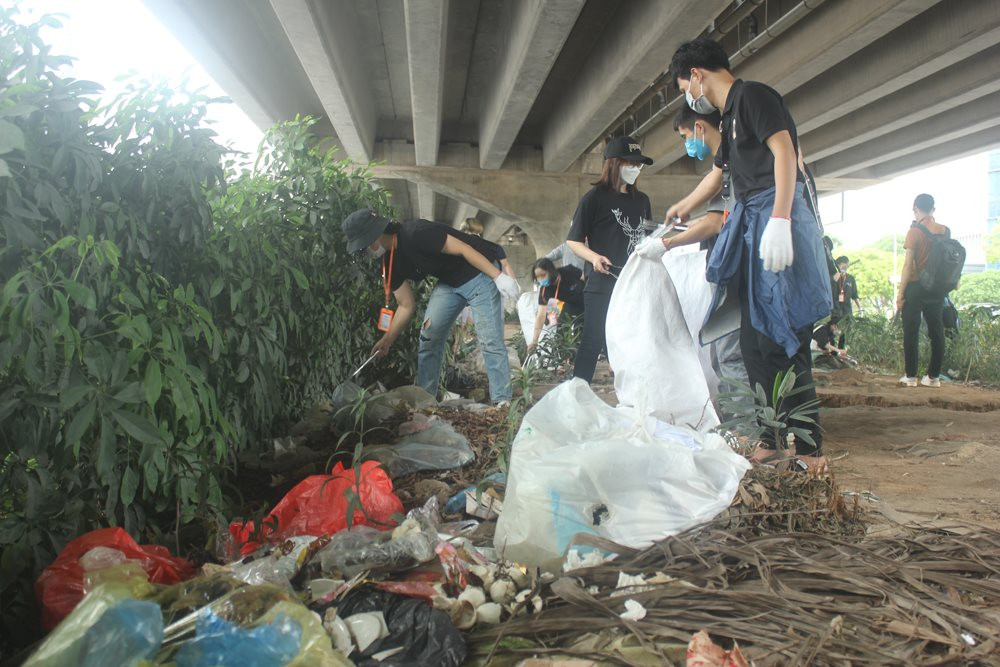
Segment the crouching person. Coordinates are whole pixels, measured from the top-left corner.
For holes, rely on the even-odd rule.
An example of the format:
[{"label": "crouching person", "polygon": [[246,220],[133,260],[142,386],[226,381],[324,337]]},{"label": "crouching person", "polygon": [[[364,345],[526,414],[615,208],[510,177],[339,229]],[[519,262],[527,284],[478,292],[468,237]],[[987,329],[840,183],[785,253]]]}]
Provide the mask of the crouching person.
[{"label": "crouching person", "polygon": [[[415,301],[411,283],[431,276],[439,278],[427,306],[420,335],[417,384],[433,395],[437,395],[442,363],[449,333],[458,315],[467,305],[471,307],[476,334],[484,358],[489,384],[491,401],[497,405],[511,399],[510,371],[503,336],[503,316],[501,294],[515,301],[521,293],[517,281],[500,271],[488,258],[497,255],[492,243],[441,224],[424,220],[394,221],[379,216],[369,209],[359,209],[344,219],[343,226],[349,253],[367,252],[369,257],[381,260],[386,302],[379,320],[379,328],[385,333],[371,351],[380,358],[384,357],[415,314]],[[398,304],[395,313],[389,310],[390,292]]]}]

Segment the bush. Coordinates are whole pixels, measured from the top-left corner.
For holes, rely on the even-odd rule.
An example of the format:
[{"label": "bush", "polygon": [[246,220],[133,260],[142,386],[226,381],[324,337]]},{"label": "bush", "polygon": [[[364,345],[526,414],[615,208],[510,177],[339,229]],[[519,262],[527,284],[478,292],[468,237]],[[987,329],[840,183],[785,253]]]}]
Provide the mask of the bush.
[{"label": "bush", "polygon": [[[942,370],[958,381],[974,380],[991,385],[1000,385],[1000,321],[992,320],[987,316],[975,316],[963,313],[958,332],[946,339],[946,348]],[[890,320],[879,316],[856,318],[846,323],[845,328],[849,352],[864,366],[877,371],[902,375],[905,371],[903,356],[903,338],[901,321],[898,317]],[[919,372],[925,371],[930,355],[930,343],[923,330],[920,335],[919,352]]]},{"label": "bush", "polygon": [[979,273],[963,275],[960,286],[952,295],[954,302],[960,306],[981,303],[1000,304],[1000,270],[991,270]]},{"label": "bush", "polygon": [[[366,354],[375,340],[374,322],[383,297],[375,269],[346,261],[340,222],[347,212],[366,205],[388,214],[387,194],[373,185],[369,174],[320,149],[308,119],[283,124],[269,134],[253,171],[238,175],[224,164],[227,153],[202,121],[212,99],[143,81],[107,108],[97,107],[98,86],[59,75],[66,58],[51,56],[39,37],[40,24],[18,25],[10,10],[0,9],[0,416],[0,604],[4,637],[30,642],[37,627],[30,582],[67,540],[94,527],[115,524],[153,541],[183,522],[230,513],[223,491],[241,449],[257,447],[309,403],[328,394]],[[411,361],[402,355],[415,347],[416,324],[386,367],[399,378],[412,376]]]}]

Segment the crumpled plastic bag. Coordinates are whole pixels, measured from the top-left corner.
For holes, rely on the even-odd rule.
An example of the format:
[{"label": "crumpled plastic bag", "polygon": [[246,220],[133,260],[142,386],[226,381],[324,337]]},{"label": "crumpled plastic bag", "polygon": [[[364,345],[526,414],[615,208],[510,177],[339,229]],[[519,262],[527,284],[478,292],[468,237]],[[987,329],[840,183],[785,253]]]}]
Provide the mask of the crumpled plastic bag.
[{"label": "crumpled plastic bag", "polygon": [[298,654],[302,631],[299,624],[282,614],[270,622],[248,628],[236,625],[209,612],[198,617],[196,624],[196,637],[184,643],[175,658],[179,667],[243,667],[248,664],[257,667],[284,667]]},{"label": "crumpled plastic bag", "polygon": [[451,424],[435,416],[428,418],[419,413],[410,421],[400,427],[407,435],[392,445],[369,447],[364,449],[365,456],[378,461],[387,468],[390,476],[395,478],[424,470],[443,470],[461,467],[474,460],[475,455],[466,438],[455,430]]},{"label": "crumpled plastic bag", "polygon": [[700,347],[687,322],[682,300],[694,298],[682,293],[675,287],[671,274],[663,260],[664,248],[659,239],[650,238],[638,246],[618,278],[609,306],[606,329],[609,363],[615,375],[615,388],[620,405],[636,407],[662,421],[707,432],[720,423],[711,400],[709,387],[700,358]]},{"label": "crumpled plastic bag", "polygon": [[439,522],[437,498],[431,497],[422,508],[411,511],[404,522],[390,533],[363,526],[344,531],[332,537],[329,543],[317,552],[312,561],[313,565],[319,564],[321,574],[326,577],[349,578],[366,570],[376,573],[398,572],[432,560],[436,557],[435,548],[439,540],[437,529]]},{"label": "crumpled plastic bag", "polygon": [[160,647],[163,639],[163,621],[160,608],[156,603],[131,599],[132,593],[126,584],[115,582],[96,586],[46,638],[32,656],[23,664],[27,667],[102,667],[106,665],[129,667],[153,656]]},{"label": "crumpled plastic bag", "polygon": [[[383,529],[394,526],[393,514],[402,514],[404,509],[401,500],[394,494],[391,479],[376,461],[368,461],[361,465],[360,484],[356,484],[356,472],[353,468],[345,469],[341,463],[336,464],[329,475],[311,475],[292,488],[263,521],[262,536],[264,540],[274,542],[297,536],[311,536],[332,535],[348,527],[348,490],[359,498],[364,511],[355,510],[351,525],[368,525]],[[242,555],[249,555],[260,546],[260,542],[252,539],[255,530],[254,521],[230,523],[230,535]]]},{"label": "crumpled plastic bag", "polygon": [[173,584],[194,576],[195,570],[193,564],[183,558],[172,556],[165,547],[154,545],[138,545],[128,533],[119,527],[95,530],[80,536],[68,543],[52,564],[45,569],[36,581],[35,590],[42,607],[42,624],[48,630],[52,629],[83,599],[85,592],[84,578],[88,571],[95,571],[131,561],[140,565],[152,583]]},{"label": "crumpled plastic bag", "polygon": [[631,408],[613,408],[596,396],[586,382],[576,378],[553,389],[526,414],[513,444],[503,508],[494,537],[494,546],[505,559],[558,572],[565,553],[577,533],[593,534],[636,549],[709,520],[729,506],[750,463],[732,450],[721,436],[662,423]]},{"label": "crumpled plastic bag", "polygon": [[[438,667],[457,667],[464,662],[467,650],[464,637],[453,625],[447,613],[436,609],[424,601],[381,591],[370,587],[363,587],[353,591],[335,603],[313,607],[324,610],[335,604],[339,616],[344,619],[360,613],[373,612],[382,612],[389,630],[388,636],[375,641],[362,652],[356,651],[349,656],[358,667],[422,667],[429,664]],[[372,657],[395,648],[403,650],[380,661]]]}]

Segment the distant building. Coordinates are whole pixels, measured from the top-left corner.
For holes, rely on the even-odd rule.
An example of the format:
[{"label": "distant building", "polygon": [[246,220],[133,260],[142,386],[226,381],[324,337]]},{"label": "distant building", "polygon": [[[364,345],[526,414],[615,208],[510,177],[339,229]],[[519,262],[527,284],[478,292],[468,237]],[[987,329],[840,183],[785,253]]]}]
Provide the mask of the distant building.
[{"label": "distant building", "polygon": [[[993,150],[988,157],[988,178],[986,235],[992,233],[1000,224],[1000,150]],[[1000,269],[1000,262],[994,262],[985,267],[991,269]]]}]

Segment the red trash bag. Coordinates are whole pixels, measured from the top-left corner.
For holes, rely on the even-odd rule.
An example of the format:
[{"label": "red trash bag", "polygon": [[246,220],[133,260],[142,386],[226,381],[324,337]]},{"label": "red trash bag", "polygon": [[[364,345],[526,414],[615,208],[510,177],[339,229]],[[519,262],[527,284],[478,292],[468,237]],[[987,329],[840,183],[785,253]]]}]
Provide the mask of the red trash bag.
[{"label": "red trash bag", "polygon": [[35,584],[36,595],[42,606],[42,621],[45,629],[50,630],[75,608],[84,596],[84,577],[86,573],[79,559],[97,546],[119,550],[127,559],[139,562],[152,583],[173,584],[193,577],[196,571],[194,565],[186,559],[172,556],[166,548],[158,545],[138,545],[126,531],[119,527],[94,530],[78,537],[68,543],[53,563],[42,572]]},{"label": "red trash bag", "polygon": [[[347,528],[348,491],[353,490],[360,498],[364,511],[355,510],[351,526],[366,525],[379,529],[394,527],[397,523],[391,518],[395,514],[403,514],[403,504],[394,493],[391,479],[377,461],[368,461],[361,464],[360,491],[357,487],[354,468],[346,469],[338,462],[329,475],[311,475],[290,490],[263,521],[262,538],[273,543],[295,536],[314,536],[331,535]],[[255,527],[253,521],[230,523],[230,534],[244,557],[260,547],[260,542],[251,540]]]}]

